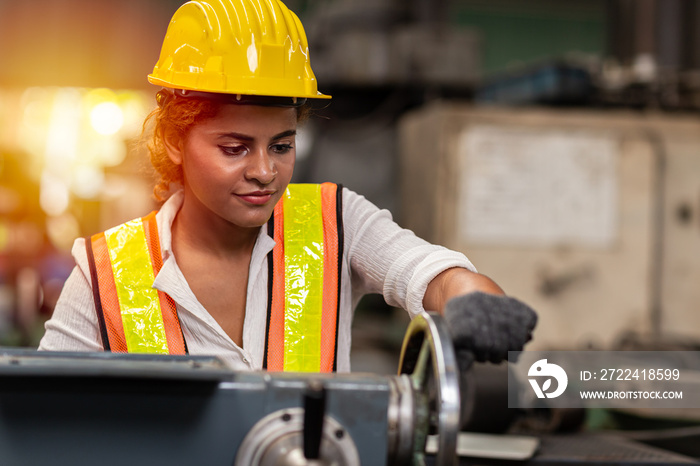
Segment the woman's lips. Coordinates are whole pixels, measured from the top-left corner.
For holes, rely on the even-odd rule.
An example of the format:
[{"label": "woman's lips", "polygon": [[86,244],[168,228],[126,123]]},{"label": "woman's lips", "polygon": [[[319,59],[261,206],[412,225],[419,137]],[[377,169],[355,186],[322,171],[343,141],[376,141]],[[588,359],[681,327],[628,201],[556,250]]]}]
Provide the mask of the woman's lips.
[{"label": "woman's lips", "polygon": [[261,191],[259,192],[254,192],[242,194],[236,194],[239,198],[248,203],[254,205],[263,205],[267,203],[273,196],[274,192]]}]

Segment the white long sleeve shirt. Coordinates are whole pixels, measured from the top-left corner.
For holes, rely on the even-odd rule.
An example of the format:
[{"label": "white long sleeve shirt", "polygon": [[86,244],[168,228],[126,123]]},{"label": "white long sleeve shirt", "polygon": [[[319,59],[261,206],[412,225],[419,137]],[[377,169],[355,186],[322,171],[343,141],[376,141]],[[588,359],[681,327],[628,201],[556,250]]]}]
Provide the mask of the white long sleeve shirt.
[{"label": "white long sleeve shirt", "polygon": [[[366,293],[381,293],[389,305],[406,309],[411,318],[423,311],[423,297],[430,281],[441,272],[452,267],[461,267],[476,271],[472,264],[463,254],[430,244],[397,225],[387,210],[381,210],[363,197],[345,188],[343,194],[344,251],[341,278],[337,365],[338,372],[350,371],[351,324],[353,312],[360,298]],[[171,225],[184,200],[181,190],[169,198],[156,215],[161,243],[163,265],[152,286],[173,297],[190,355],[216,355],[235,370],[256,370],[262,368],[265,341],[268,295],[267,255],[276,243],[267,233],[266,225],[260,228],[250,262],[242,347],[235,344],[197,299],[182,273],[172,252]],[[39,350],[58,351],[103,351],[91,285],[84,238],[75,241],[72,251],[76,266],[66,282],[51,319],[45,324],[46,332],[39,345]]]}]

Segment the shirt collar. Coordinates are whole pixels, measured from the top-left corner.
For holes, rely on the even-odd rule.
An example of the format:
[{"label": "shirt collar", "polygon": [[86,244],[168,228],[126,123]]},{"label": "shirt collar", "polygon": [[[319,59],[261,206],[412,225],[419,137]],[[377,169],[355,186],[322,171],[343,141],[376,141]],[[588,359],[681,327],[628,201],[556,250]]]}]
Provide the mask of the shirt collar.
[{"label": "shirt collar", "polygon": [[156,216],[158,226],[160,241],[162,255],[165,262],[172,254],[172,237],[171,230],[174,219],[177,213],[180,209],[183,203],[184,197],[184,190],[178,190],[169,197],[160,209]]}]

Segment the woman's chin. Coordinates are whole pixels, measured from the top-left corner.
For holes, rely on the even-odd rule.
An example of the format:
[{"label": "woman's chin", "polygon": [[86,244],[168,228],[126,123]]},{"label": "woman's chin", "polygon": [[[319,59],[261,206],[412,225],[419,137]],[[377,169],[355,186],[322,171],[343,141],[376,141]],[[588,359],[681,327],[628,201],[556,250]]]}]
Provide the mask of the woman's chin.
[{"label": "woman's chin", "polygon": [[255,215],[250,215],[228,220],[232,223],[242,228],[258,228],[266,224],[272,215],[271,211],[267,213],[261,212]]}]

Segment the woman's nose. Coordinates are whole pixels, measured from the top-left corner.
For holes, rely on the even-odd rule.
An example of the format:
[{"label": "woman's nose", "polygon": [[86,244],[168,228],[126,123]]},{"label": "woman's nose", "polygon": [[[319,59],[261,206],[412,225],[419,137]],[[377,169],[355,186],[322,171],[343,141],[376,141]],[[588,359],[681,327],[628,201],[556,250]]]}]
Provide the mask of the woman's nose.
[{"label": "woman's nose", "polygon": [[269,184],[274,180],[277,173],[272,158],[268,155],[267,151],[261,149],[251,153],[252,157],[250,157],[246,172],[246,178],[253,180],[256,180],[262,184]]}]

